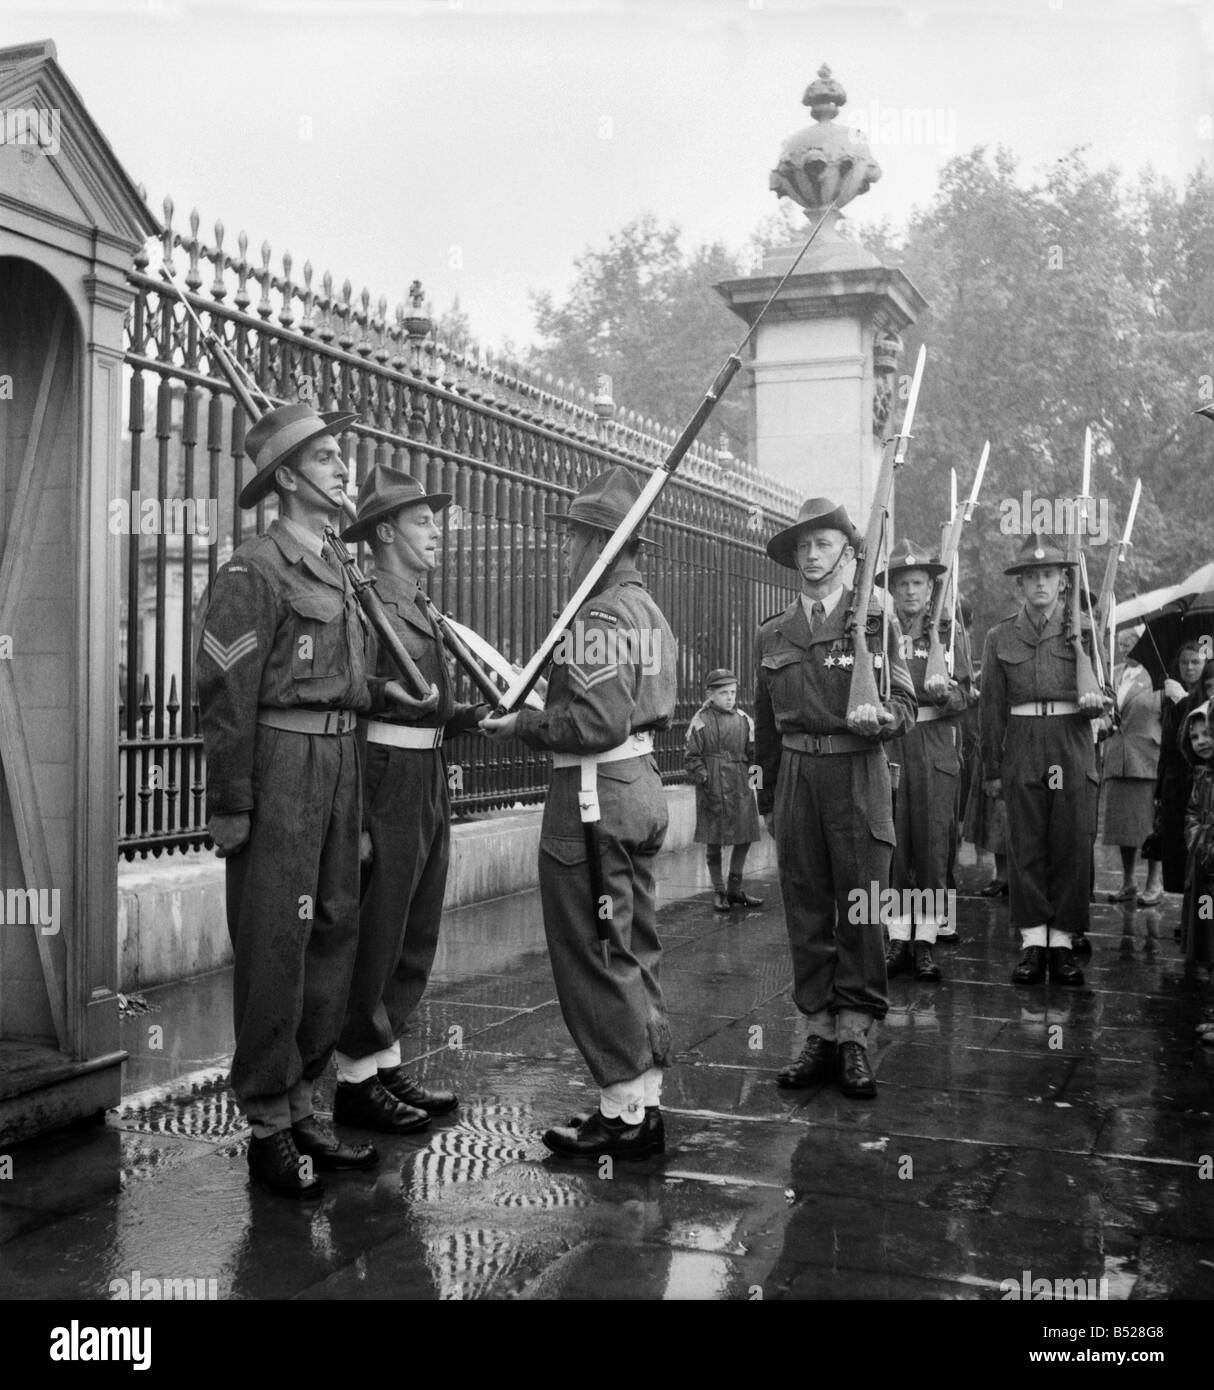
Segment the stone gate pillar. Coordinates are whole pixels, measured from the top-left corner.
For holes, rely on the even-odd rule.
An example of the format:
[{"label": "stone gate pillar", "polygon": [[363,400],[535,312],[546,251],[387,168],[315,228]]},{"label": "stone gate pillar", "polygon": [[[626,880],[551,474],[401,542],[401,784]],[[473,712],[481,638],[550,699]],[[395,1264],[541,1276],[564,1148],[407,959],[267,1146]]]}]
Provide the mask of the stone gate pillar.
[{"label": "stone gate pillar", "polygon": [[58,65],[53,42],[0,49],[0,498],[0,1041],[0,1144],[100,1111],[119,1100],[121,1069],[116,960],[118,566],[119,555],[107,527],[109,501],[123,495],[120,476],[124,312],[132,296],[125,279],[135,251],[159,227]]},{"label": "stone gate pillar", "polygon": [[[858,526],[864,527],[894,397],[901,333],[926,308],[926,301],[902,271],[884,266],[877,257],[838,233],[838,211],[833,212],[752,341],[746,375],[750,396],[750,463],[793,489],[802,498],[820,494],[844,503]],[[770,184],[775,191],[796,201],[807,215],[805,237],[832,201],[840,208],[866,191],[881,173],[859,131],[832,124],[847,96],[825,65],[803,98],[816,122],[787,139]],[[802,247],[803,239],[769,253],[755,274],[716,286],[732,310],[750,323]]]}]

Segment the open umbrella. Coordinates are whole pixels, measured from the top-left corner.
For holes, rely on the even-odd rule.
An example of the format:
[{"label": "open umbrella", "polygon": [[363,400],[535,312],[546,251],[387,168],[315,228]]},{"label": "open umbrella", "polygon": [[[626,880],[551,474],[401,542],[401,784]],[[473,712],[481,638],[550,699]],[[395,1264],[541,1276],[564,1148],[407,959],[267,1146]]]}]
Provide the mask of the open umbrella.
[{"label": "open umbrella", "polygon": [[1128,655],[1149,671],[1155,688],[1160,688],[1165,678],[1173,672],[1174,663],[1182,642],[1191,638],[1207,637],[1207,656],[1214,653],[1214,561],[1203,566],[1176,585],[1148,593],[1118,605],[1117,628],[1140,622],[1145,623],[1145,632]]}]

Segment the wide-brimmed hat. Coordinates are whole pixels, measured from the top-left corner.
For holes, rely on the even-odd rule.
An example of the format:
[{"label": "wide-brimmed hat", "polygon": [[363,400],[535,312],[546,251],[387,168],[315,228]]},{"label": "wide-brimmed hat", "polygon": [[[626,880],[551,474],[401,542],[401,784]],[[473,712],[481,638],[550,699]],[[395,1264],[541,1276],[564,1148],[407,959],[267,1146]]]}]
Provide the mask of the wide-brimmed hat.
[{"label": "wide-brimmed hat", "polygon": [[[589,481],[572,500],[566,512],[548,509],[545,514],[548,520],[558,523],[577,523],[608,532],[615,532],[641,493],[641,487],[630,470],[621,464]],[[644,535],[634,533],[634,538],[656,549],[656,544]]]},{"label": "wide-brimmed hat", "polygon": [[718,668],[709,672],[705,682],[705,688],[709,690],[726,685],[739,683],[735,673],[727,668]]},{"label": "wide-brimmed hat", "polygon": [[908,539],[901,539],[895,546],[889,557],[886,569],[876,574],[874,578],[875,584],[885,587],[885,580],[887,573],[893,581],[901,573],[908,571],[923,571],[933,578],[944,573],[947,567],[940,563],[928,549],[917,546]]},{"label": "wide-brimmed hat", "polygon": [[1005,575],[1017,575],[1029,569],[1046,566],[1073,567],[1075,562],[1068,558],[1066,547],[1057,537],[1046,533],[1032,533],[1025,537],[1015,562],[1004,570]]},{"label": "wide-brimmed hat", "polygon": [[831,529],[842,532],[850,545],[858,549],[862,543],[862,538],[852,522],[845,508],[825,498],[816,497],[807,500],[802,506],[795,523],[774,535],[768,542],[766,547],[769,557],[786,568],[796,569],[795,552],[798,539],[804,531]]},{"label": "wide-brimmed hat", "polygon": [[250,509],[271,489],[277,467],[293,453],[316,438],[334,433],[359,419],[357,413],[339,412],[318,412],[309,405],[297,402],[269,411],[254,423],[245,436],[245,452],[256,468],[256,475],[243,487],[238,500],[241,508]]},{"label": "wide-brimmed hat", "polygon": [[427,494],[422,484],[410,474],[378,464],[373,466],[359,489],[356,520],[342,533],[343,541],[355,543],[370,539],[376,523],[406,506],[425,503],[434,511],[439,511],[450,503],[451,495],[447,493]]}]

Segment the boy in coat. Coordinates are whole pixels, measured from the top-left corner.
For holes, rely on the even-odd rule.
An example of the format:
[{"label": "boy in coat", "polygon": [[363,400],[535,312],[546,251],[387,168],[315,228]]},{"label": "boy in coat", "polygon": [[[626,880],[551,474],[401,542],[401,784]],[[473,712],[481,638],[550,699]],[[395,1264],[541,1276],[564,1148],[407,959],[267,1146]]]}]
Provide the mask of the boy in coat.
[{"label": "boy in coat", "polygon": [[[694,842],[707,844],[707,862],[714,891],[714,911],[729,912],[734,904],[746,907],[762,907],[762,901],[743,892],[743,876],[749,845],[760,838],[758,815],[751,778],[754,750],[754,727],[749,715],[737,708],[737,678],[731,670],[722,667],[708,673],[705,702],[691,720],[685,742],[684,767],[696,787],[696,821]],[[722,873],[722,846],[732,845],[727,889]]]}]

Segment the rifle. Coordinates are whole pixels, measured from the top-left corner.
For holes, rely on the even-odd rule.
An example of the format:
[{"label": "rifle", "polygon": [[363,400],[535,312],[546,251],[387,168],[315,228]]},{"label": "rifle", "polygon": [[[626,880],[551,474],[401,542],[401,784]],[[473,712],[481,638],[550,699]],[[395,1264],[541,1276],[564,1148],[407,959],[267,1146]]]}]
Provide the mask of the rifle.
[{"label": "rifle", "polygon": [[[431,688],[393,628],[374,588],[375,580],[363,574],[354,557],[331,526],[325,526],[324,537],[348,575],[354,595],[409,693],[417,700],[427,700]],[[237,368],[214,331],[205,327],[164,263],[160,268],[161,277],[175,292],[201,335],[212,361],[226,381],[251,422],[256,422],[264,412],[255,402]],[[439,623],[444,642],[491,701],[497,701],[499,689],[484,673],[426,595],[425,601]],[[356,519],[356,508],[348,497],[343,497],[341,505],[344,514],[352,521]],[[273,408],[271,400],[251,376],[244,374],[248,381],[258,392],[268,410]],[[331,505],[332,499],[302,474],[297,474],[300,480]]]},{"label": "rifle", "polygon": [[1114,619],[1116,574],[1119,563],[1126,558],[1126,553],[1132,544],[1130,539],[1141,494],[1141,479],[1137,479],[1124,530],[1119,542],[1110,546],[1096,610],[1097,616],[1097,637],[1107,631],[1109,644],[1109,665],[1111,670],[1114,664],[1114,649],[1115,627]]},{"label": "rifle", "polygon": [[[1086,515],[1086,503],[1091,500],[1089,492],[1092,440],[1090,427],[1086,430],[1082,488],[1074,502],[1072,525],[1069,529],[1067,539],[1067,559],[1071,569],[1067,613],[1070,641],[1075,652],[1077,700],[1082,701],[1085,696],[1094,694],[1103,699],[1103,682],[1097,679],[1092,661],[1083,645],[1081,591],[1086,592],[1086,568],[1081,543],[1081,518]],[[1094,633],[1094,651],[1099,655]]]},{"label": "rifle", "polygon": [[[848,722],[861,706],[879,706],[881,702],[867,640],[867,618],[886,519],[892,503],[895,472],[904,464],[925,363],[926,349],[921,345],[900,432],[885,442],[896,446],[885,451],[870,512],[867,530],[844,631],[850,639],[854,661],[852,670],[847,711]],[[882,666],[887,665],[888,644],[882,654]]]},{"label": "rifle", "polygon": [[[946,566],[945,572],[938,578],[928,629],[929,654],[925,670],[925,683],[937,678],[949,678],[951,671],[940,636],[940,631],[945,605],[951,593],[954,604],[956,599],[956,565],[962,528],[965,522],[971,519],[987,464],[990,448],[989,439],[984,446],[969,499],[963,508],[957,509],[955,501],[955,473],[954,478],[954,505],[941,547],[940,563]],[[950,634],[954,627],[950,623]]]},{"label": "rifle", "polygon": [[796,256],[734,350],[725,361],[700,404],[671,448],[661,466],[654,470],[627,514],[605,543],[602,550],[532,657],[504,694],[494,714],[501,715],[512,712],[532,687],[551,658],[558,642],[618,555],[644,521],[741,365],[741,354],[765,316],[836,207],[833,201],[825,210]]}]

